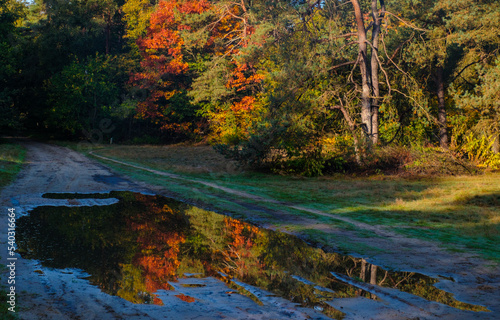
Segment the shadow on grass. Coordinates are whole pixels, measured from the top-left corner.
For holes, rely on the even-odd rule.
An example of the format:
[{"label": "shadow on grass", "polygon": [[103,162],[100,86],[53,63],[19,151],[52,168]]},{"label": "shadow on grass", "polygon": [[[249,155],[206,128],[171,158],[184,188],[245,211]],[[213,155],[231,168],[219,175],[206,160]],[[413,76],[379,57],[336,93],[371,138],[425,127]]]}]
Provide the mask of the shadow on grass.
[{"label": "shadow on grass", "polygon": [[482,207],[500,208],[500,193],[492,193],[490,194],[478,195],[470,197],[467,198],[456,202],[458,203],[456,204],[463,205],[470,205]]}]

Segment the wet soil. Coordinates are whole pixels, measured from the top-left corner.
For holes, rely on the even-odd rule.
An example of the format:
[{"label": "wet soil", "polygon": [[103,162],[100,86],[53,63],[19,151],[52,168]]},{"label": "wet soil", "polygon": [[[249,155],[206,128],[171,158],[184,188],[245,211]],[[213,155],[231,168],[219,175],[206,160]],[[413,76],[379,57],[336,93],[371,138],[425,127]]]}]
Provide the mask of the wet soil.
[{"label": "wet soil", "polygon": [[[40,261],[24,259],[18,256],[16,268],[16,287],[21,319],[223,319],[282,319],[323,318],[324,314],[278,297],[270,297],[265,293],[259,294],[266,299],[258,303],[246,296],[234,294],[223,281],[210,276],[204,286],[199,286],[188,277],[179,279],[173,290],[161,290],[159,297],[165,305],[135,304],[125,299],[105,293],[91,283],[87,274],[79,269],[68,267],[64,271],[43,265]],[[341,279],[342,275],[332,274],[338,281],[352,281],[351,286],[377,296],[378,300],[369,299],[366,295],[347,298],[334,298],[327,304],[344,313],[347,319],[497,319],[500,312],[500,267],[469,254],[447,252],[435,243],[404,237],[382,227],[356,223],[359,229],[373,231],[381,237],[367,239],[352,231],[341,230],[318,224],[311,219],[300,218],[287,214],[286,208],[298,205],[283,204],[283,210],[267,213],[279,215],[281,220],[288,218],[298,224],[309,224],[311,228],[349,238],[354,243],[368,244],[381,249],[377,254],[364,257],[365,261],[390,269],[406,272],[418,272],[441,280],[434,286],[453,294],[458,300],[472,304],[486,306],[491,312],[476,312],[459,310],[440,303],[426,301],[395,289],[385,288],[352,279]],[[7,208],[14,207],[18,216],[26,215],[28,211],[40,206],[78,206],[111,205],[118,200],[111,198],[63,199],[42,198],[43,193],[106,193],[114,190],[133,191],[145,194],[172,194],[166,189],[137,182],[119,175],[102,165],[66,148],[33,142],[25,142],[28,163],[14,183],[2,191],[1,195],[3,219],[0,219],[0,236],[6,240],[7,222]],[[255,206],[252,196],[231,190],[224,190],[229,197],[240,203]],[[260,225],[272,226],[272,220],[267,221],[258,219]],[[247,291],[255,290],[255,295],[262,290],[248,287]],[[169,175],[165,178],[184,179],[174,175]],[[5,252],[2,256],[2,263],[6,264]],[[2,283],[6,283],[6,273],[2,277]],[[329,215],[321,212],[315,214]]]}]

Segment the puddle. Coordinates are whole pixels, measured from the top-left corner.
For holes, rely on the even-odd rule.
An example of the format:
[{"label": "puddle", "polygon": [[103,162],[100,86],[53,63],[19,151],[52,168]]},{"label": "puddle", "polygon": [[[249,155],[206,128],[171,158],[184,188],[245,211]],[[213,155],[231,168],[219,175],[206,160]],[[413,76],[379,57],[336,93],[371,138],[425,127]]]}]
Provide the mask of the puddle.
[{"label": "puddle", "polygon": [[117,185],[121,183],[129,183],[129,181],[120,177],[112,175],[93,175],[93,177],[94,181],[103,183],[111,185]]},{"label": "puddle", "polygon": [[[118,296],[134,303],[163,304],[157,294],[158,290],[173,290],[178,279],[185,279],[183,287],[204,287],[203,278],[214,277],[225,282],[230,293],[236,292],[247,296],[260,304],[267,298],[264,290],[302,306],[313,308],[332,318],[341,319],[343,314],[326,303],[332,299],[363,296],[372,299],[379,299],[372,285],[396,289],[459,309],[475,311],[489,311],[481,306],[476,306],[455,300],[452,295],[433,286],[438,280],[417,273],[388,271],[368,263],[362,259],[334,253],[326,253],[322,250],[308,246],[305,242],[291,235],[264,229],[212,212],[203,210],[168,198],[128,192],[112,192],[108,194],[77,195],[73,194],[47,194],[43,197],[64,199],[92,197],[101,198],[118,198],[120,202],[106,206],[80,207],[38,207],[18,220],[18,251],[24,258],[39,260],[43,266],[60,269],[79,268],[89,274],[88,280],[106,293]],[[194,298],[181,294],[176,296],[185,302],[194,302]]]}]

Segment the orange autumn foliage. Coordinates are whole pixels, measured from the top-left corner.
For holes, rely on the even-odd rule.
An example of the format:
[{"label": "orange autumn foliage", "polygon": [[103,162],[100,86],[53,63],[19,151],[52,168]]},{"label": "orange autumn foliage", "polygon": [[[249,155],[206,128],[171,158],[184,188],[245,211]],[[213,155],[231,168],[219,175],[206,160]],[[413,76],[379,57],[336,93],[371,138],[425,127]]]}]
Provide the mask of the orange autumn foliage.
[{"label": "orange autumn foliage", "polygon": [[183,122],[176,121],[177,116],[171,105],[171,99],[186,86],[177,78],[188,71],[188,65],[184,60],[182,49],[184,42],[180,34],[180,30],[189,30],[190,26],[186,25],[181,18],[182,15],[199,14],[207,11],[210,7],[209,1],[201,0],[181,1],[174,0],[170,1],[160,1],[157,10],[150,16],[150,25],[144,38],[139,38],[137,42],[142,55],[141,67],[142,71],[132,75],[130,81],[131,83],[149,91],[148,97],[144,100],[139,102],[137,108],[137,118],[150,119],[156,124],[160,124],[162,129],[180,132],[186,132],[193,126],[190,121]]},{"label": "orange autumn foliage", "polygon": [[196,302],[196,299],[192,297],[182,294],[177,294],[179,295],[174,295],[183,301],[190,303],[194,302],[195,300]]},{"label": "orange autumn foliage", "polygon": [[254,27],[248,24],[247,17],[245,16],[246,8],[241,4],[233,3],[233,4],[225,6],[217,13],[219,17],[218,21],[213,27],[210,38],[207,43],[208,46],[215,45],[217,39],[222,40],[223,45],[215,46],[213,50],[216,55],[234,55],[239,53],[239,48],[247,46],[249,38],[255,31]]},{"label": "orange autumn foliage", "polygon": [[229,88],[235,88],[237,92],[252,89],[252,87],[259,83],[264,79],[263,75],[256,73],[255,69],[251,67],[249,63],[242,64],[237,64],[230,77],[226,85]]},{"label": "orange autumn foliage", "polygon": [[233,97],[231,105],[226,109],[218,110],[212,114],[212,129],[216,140],[222,139],[226,136],[238,137],[238,139],[243,139],[248,135],[249,129],[259,110],[256,95],[260,90],[260,84],[264,78],[264,75],[258,73],[256,69],[249,63],[239,64],[236,60],[233,64],[235,66],[226,84],[227,89],[234,89],[235,93]]},{"label": "orange autumn foliage", "polygon": [[[190,63],[196,63],[192,55],[186,55],[185,47],[193,43],[193,38],[183,39],[191,30],[193,34],[201,30],[208,34],[200,44],[204,53],[229,59],[231,67],[225,86],[234,93],[226,101],[230,102],[230,107],[205,113],[212,128],[212,132],[217,138],[226,135],[242,138],[247,135],[257,104],[256,93],[260,91],[260,84],[264,78],[250,62],[241,62],[233,57],[241,55],[240,49],[248,46],[255,29],[248,21],[248,11],[245,2],[219,3],[210,3],[206,0],[179,0],[167,1],[159,1],[158,7],[150,18],[150,26],[145,37],[137,41],[143,58],[141,65],[142,70],[131,77],[131,83],[147,91],[147,98],[137,104],[137,118],[149,119],[163,129],[183,133],[192,133],[197,134],[203,131],[199,121],[194,118],[196,106],[192,106],[192,119],[181,113],[189,109],[185,95],[190,89],[191,82],[197,71],[190,69]],[[201,14],[210,11],[212,19],[209,25],[190,24],[188,16]]]},{"label": "orange autumn foliage", "polygon": [[[152,202],[143,202],[147,203],[143,215],[139,215],[129,222],[131,229],[138,232],[137,242],[140,249],[133,260],[133,264],[141,268],[146,282],[146,289],[150,292],[155,292],[160,289],[171,290],[167,280],[175,278],[176,272],[180,265],[178,256],[180,251],[180,245],[186,241],[185,237],[182,231],[165,230],[161,222],[171,219],[174,213],[172,209],[166,205],[162,207],[157,206]],[[139,195],[140,198],[145,196]]]},{"label": "orange autumn foliage", "polygon": [[257,227],[226,217],[224,220],[225,229],[229,238],[229,242],[226,249],[223,253],[224,259],[227,263],[225,268],[223,268],[223,272],[230,274],[235,274],[241,277],[243,277],[250,272],[250,268],[255,267],[260,268],[260,264],[252,252],[252,249],[255,244],[255,238],[262,235]]}]

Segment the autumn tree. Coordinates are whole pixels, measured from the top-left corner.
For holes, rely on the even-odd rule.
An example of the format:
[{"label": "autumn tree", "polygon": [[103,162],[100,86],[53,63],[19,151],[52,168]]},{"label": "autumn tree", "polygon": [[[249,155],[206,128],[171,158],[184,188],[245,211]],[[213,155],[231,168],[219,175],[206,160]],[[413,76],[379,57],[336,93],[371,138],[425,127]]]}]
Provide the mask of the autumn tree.
[{"label": "autumn tree", "polygon": [[201,114],[207,118],[210,124],[210,140],[214,143],[225,143],[234,144],[247,138],[249,128],[256,119],[259,107],[256,96],[260,92],[263,75],[257,68],[255,60],[248,58],[248,52],[254,47],[255,25],[249,4],[245,1],[231,2],[221,1],[213,6],[211,12],[212,22],[205,27],[206,37],[205,52],[210,53],[199,60],[199,67],[189,95],[201,108]]},{"label": "autumn tree", "polygon": [[[225,152],[246,162],[261,164],[271,161],[277,163],[287,162],[311,174],[317,174],[321,172],[326,156],[324,138],[339,133],[343,117],[354,140],[355,152],[359,158],[362,141],[371,141],[362,145],[378,143],[378,105],[382,101],[379,83],[379,38],[384,12],[384,1],[378,8],[376,0],[371,8],[372,24],[366,26],[365,16],[358,2],[353,0],[356,15],[352,15],[344,5],[334,1],[305,1],[260,7],[255,1],[248,11],[255,18],[254,33],[239,59],[251,62],[262,76],[261,87],[255,96],[261,108],[259,113],[254,114],[254,121],[245,140],[231,151],[224,147]],[[359,128],[363,128],[363,138],[358,140]],[[359,66],[359,72],[354,71],[352,66]],[[371,39],[367,39],[367,34],[371,34]]]},{"label": "autumn tree", "polygon": [[137,40],[142,57],[141,71],[132,75],[131,82],[147,92],[146,98],[138,102],[138,117],[149,119],[160,125],[161,129],[186,134],[196,129],[197,122],[196,111],[191,108],[185,92],[190,86],[189,65],[189,58],[183,51],[184,40],[181,35],[183,30],[188,30],[193,27],[185,22],[190,16],[202,14],[209,9],[209,2],[201,1],[180,2],[176,1],[161,1],[156,10],[151,16],[146,36]]},{"label": "autumn tree", "polygon": [[[370,139],[372,143],[378,144],[378,106],[380,98],[379,80],[378,78],[379,62],[378,51],[382,20],[385,14],[385,2],[382,0],[378,1],[374,0],[371,1],[371,13],[372,21],[371,40],[367,40],[367,30],[362,9],[358,0],[351,0],[354,11],[356,22],[358,49],[359,54],[357,60],[360,69],[362,86],[361,97],[361,120],[364,132]],[[376,5],[380,1],[380,8]]]}]

